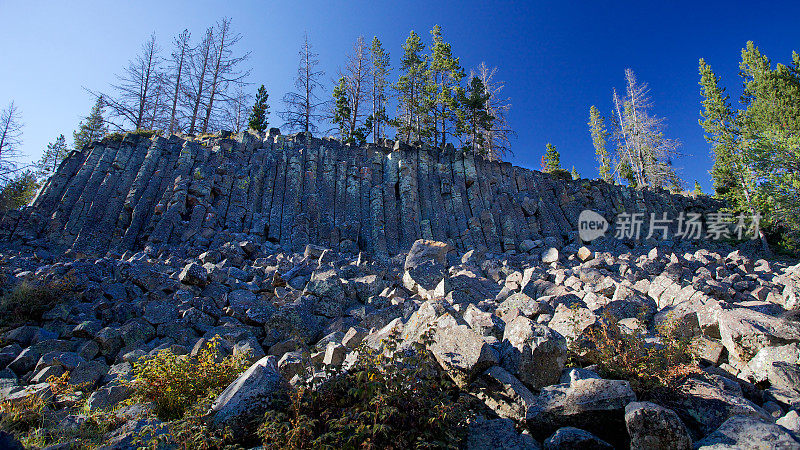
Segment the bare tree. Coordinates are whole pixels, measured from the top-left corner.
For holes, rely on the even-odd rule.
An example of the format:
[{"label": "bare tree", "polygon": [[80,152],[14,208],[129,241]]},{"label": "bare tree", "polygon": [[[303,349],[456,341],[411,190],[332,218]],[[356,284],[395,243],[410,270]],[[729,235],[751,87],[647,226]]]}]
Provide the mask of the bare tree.
[{"label": "bare tree", "polygon": [[348,55],[346,64],[344,69],[340,74],[345,80],[346,92],[350,108],[350,129],[351,133],[355,132],[364,122],[365,115],[364,106],[368,99],[370,91],[371,74],[370,61],[370,50],[365,41],[363,36],[359,36],[353,48],[353,53]]},{"label": "bare tree", "polygon": [[614,109],[616,114],[614,125],[614,137],[618,144],[615,168],[617,178],[630,167],[635,185],[642,187],[662,187],[680,182],[672,166],[672,159],[680,154],[677,150],[681,143],[677,140],[664,138],[665,119],[651,114],[652,104],[647,83],[639,83],[632,69],[625,69],[626,96],[622,99],[614,89],[613,94]]},{"label": "bare tree", "polygon": [[322,89],[320,78],[324,75],[324,71],[316,69],[319,63],[317,54],[313,52],[306,32],[299,52],[300,62],[295,80],[295,86],[298,92],[289,92],[282,98],[286,109],[279,114],[289,129],[293,131],[316,132],[318,127],[314,122],[324,116],[317,113],[317,109],[326,103],[318,99],[317,90]]},{"label": "bare tree", "polygon": [[249,70],[239,70],[239,65],[249,57],[249,52],[239,56],[234,56],[233,48],[241,39],[241,34],[233,33],[230,28],[231,18],[222,18],[217,25],[217,39],[213,40],[214,50],[213,54],[214,62],[209,89],[209,96],[202,128],[203,133],[208,131],[214,109],[214,103],[218,96],[227,99],[227,93],[229,88],[236,86],[240,87],[245,84],[244,78],[250,74]]},{"label": "bare tree", "polygon": [[19,147],[21,144],[22,129],[23,125],[20,121],[20,112],[18,108],[12,100],[7,107],[0,112],[0,183],[8,181],[10,175],[16,171],[16,166],[15,159],[19,154]]},{"label": "bare tree", "polygon": [[118,82],[111,87],[116,91],[116,96],[105,95],[105,100],[114,118],[122,120],[122,123],[110,121],[119,128],[124,128],[123,123],[130,122],[136,130],[148,125],[148,117],[153,99],[157,75],[161,61],[159,54],[160,49],[156,42],[156,37],[153,33],[142,47],[141,53],[133,60],[129,64],[122,75],[117,76]]},{"label": "bare tree", "polygon": [[223,124],[223,128],[238,133],[247,128],[248,117],[250,110],[250,101],[251,95],[244,92],[241,87],[236,87],[232,94],[228,95],[223,107],[221,120]]},{"label": "bare tree", "polygon": [[485,88],[485,92],[488,96],[486,107],[487,112],[492,118],[491,127],[483,132],[483,142],[486,147],[486,154],[489,159],[499,160],[511,153],[510,146],[510,141],[516,134],[511,128],[508,122],[508,116],[512,106],[510,97],[503,96],[501,92],[504,88],[505,83],[494,79],[498,67],[489,68],[484,61],[477,68],[477,73],[471,72],[469,77],[477,76],[482,82]]},{"label": "bare tree", "polygon": [[171,90],[172,100],[168,129],[170,135],[180,128],[178,114],[178,104],[179,96],[184,89],[183,84],[185,81],[184,74],[188,66],[187,61],[191,57],[190,38],[190,32],[185,28],[182,33],[177,36],[174,42],[174,50],[171,54],[169,71],[170,75],[169,81],[173,87]]},{"label": "bare tree", "polygon": [[191,114],[188,134],[194,134],[196,130],[197,120],[203,100],[204,91],[210,69],[210,64],[213,51],[214,32],[213,27],[209,27],[206,31],[204,38],[197,47],[191,52],[190,63],[190,79],[186,89],[186,97]]}]

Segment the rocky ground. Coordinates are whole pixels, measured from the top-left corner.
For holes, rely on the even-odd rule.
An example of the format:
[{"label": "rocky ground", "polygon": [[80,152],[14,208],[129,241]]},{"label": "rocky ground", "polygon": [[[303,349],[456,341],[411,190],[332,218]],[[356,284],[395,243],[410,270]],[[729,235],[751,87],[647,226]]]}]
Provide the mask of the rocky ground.
[{"label": "rocky ground", "polygon": [[[366,348],[379,348],[392,333],[399,335],[401,348],[426,336],[425,344],[440,366],[463,393],[479,400],[487,408],[471,421],[466,439],[457,445],[472,449],[517,448],[800,448],[800,325],[793,311],[800,307],[800,265],[746,256],[732,248],[671,243],[655,248],[616,246],[562,246],[548,240],[525,243],[530,252],[494,254],[471,251],[461,254],[441,242],[418,240],[409,252],[383,262],[308,245],[303,254],[287,253],[271,243],[258,244],[246,235],[231,235],[221,247],[198,254],[181,246],[93,258],[77,255],[55,255],[43,250],[3,249],[0,257],[6,293],[25,282],[33,284],[59,283],[63,300],[44,313],[38,322],[17,324],[3,332],[0,353],[0,392],[7,420],[9,407],[36,398],[44,400],[41,414],[55,429],[72,430],[96,411],[112,411],[114,425],[101,431],[106,448],[131,448],[143,428],[158,422],[144,405],[130,403],[134,362],[165,349],[191,357],[217,336],[221,354],[245,354],[251,366],[214,401],[207,415],[216,427],[233,426],[270,409],[269,394],[301,381],[303,355],[309,355],[318,379],[333,369],[347,371]],[[616,329],[656,357],[674,347],[662,330],[669,329],[669,339],[690,343],[691,358],[656,389],[645,383],[649,367],[614,367],[611,360],[590,360],[603,346],[597,339]],[[79,409],[74,407],[75,390],[55,389],[50,377],[59,377],[85,394]],[[2,433],[0,447],[15,445],[13,436]],[[74,437],[59,448],[79,443]]]}]

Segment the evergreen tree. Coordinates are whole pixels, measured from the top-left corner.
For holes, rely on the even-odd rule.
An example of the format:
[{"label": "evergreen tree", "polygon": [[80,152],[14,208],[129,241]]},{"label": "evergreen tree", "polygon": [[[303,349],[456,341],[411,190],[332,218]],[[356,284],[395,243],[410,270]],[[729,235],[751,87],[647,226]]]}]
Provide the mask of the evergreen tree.
[{"label": "evergreen tree", "polygon": [[388,124],[389,120],[386,110],[386,105],[388,101],[388,96],[386,90],[389,84],[388,79],[390,63],[389,54],[384,49],[380,40],[375,36],[372,41],[370,52],[371,59],[372,89],[372,116],[371,124],[373,138],[373,142],[377,142],[381,137],[385,138],[385,132],[383,132],[383,126]]},{"label": "evergreen tree", "polygon": [[546,143],[546,152],[542,159],[542,166],[543,172],[549,173],[562,170],[560,163],[560,155],[555,146],[550,143]]},{"label": "evergreen tree", "polygon": [[99,96],[96,101],[90,113],[79,125],[78,130],[73,133],[74,142],[72,147],[77,150],[82,150],[85,146],[101,139],[108,131],[104,116],[104,111],[105,105],[103,96]]},{"label": "evergreen tree", "polygon": [[458,101],[458,88],[465,74],[459,63],[459,58],[455,58],[452,53],[451,45],[443,40],[440,25],[435,25],[431,31],[433,42],[431,52],[427,90],[432,100],[430,111],[432,115],[432,145],[444,148],[447,142],[447,136],[449,132],[456,132]]},{"label": "evergreen tree", "polygon": [[29,170],[19,173],[0,189],[0,214],[4,213],[11,210],[17,210],[31,202],[35,196],[39,187],[39,183],[35,174]]},{"label": "evergreen tree", "polygon": [[570,173],[572,177],[573,180],[578,180],[581,178],[579,173],[577,171],[573,165]]},{"label": "evergreen tree", "polygon": [[462,89],[457,92],[459,99],[459,108],[457,111],[459,133],[466,136],[462,139],[462,148],[468,148],[474,151],[479,151],[485,154],[486,147],[484,141],[485,131],[491,128],[492,122],[492,116],[488,113],[486,108],[489,97],[481,80],[477,77],[473,77],[470,82],[466,92]]},{"label": "evergreen tree", "polygon": [[695,181],[693,194],[696,196],[703,195],[703,193],[702,188],[700,184],[696,179]]},{"label": "evergreen tree", "polygon": [[700,64],[700,85],[703,98],[700,124],[705,132],[705,139],[711,144],[714,161],[711,171],[714,186],[715,196],[725,200],[733,212],[755,212],[753,193],[755,189],[755,178],[746,163],[739,137],[740,133],[736,117],[724,88],[719,85],[720,79],[702,58]]},{"label": "evergreen tree", "polygon": [[340,138],[343,144],[351,141],[352,131],[350,128],[351,111],[349,103],[349,99],[347,93],[346,79],[342,75],[333,90],[334,107],[332,123],[338,127]]},{"label": "evergreen tree", "polygon": [[260,132],[264,132],[267,129],[268,125],[269,105],[267,103],[269,96],[263,83],[257,91],[255,102],[248,120],[249,128]]},{"label": "evergreen tree", "polygon": [[398,117],[393,121],[398,131],[398,138],[410,142],[423,139],[427,134],[424,122],[426,103],[424,102],[428,63],[427,59],[422,54],[424,47],[420,37],[412,30],[403,46],[404,53],[399,68],[401,74],[398,81],[394,87],[398,94]]},{"label": "evergreen tree", "polygon": [[598,172],[601,179],[608,183],[613,183],[613,178],[611,168],[611,161],[606,146],[606,141],[608,134],[602,117],[596,107],[593,104],[590,108],[590,119],[588,124],[590,127],[590,131],[594,148],[596,153],[596,157],[599,164],[598,168]]},{"label": "evergreen tree", "polygon": [[42,157],[37,164],[38,173],[42,176],[48,176],[55,173],[59,163],[65,159],[68,153],[68,149],[66,143],[64,135],[60,134],[54,142],[49,143]]}]

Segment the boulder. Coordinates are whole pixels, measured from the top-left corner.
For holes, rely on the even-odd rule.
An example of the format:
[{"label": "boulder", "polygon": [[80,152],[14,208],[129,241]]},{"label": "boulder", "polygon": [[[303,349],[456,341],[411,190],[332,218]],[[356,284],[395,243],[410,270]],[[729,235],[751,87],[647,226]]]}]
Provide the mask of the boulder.
[{"label": "boulder", "polygon": [[202,265],[195,263],[190,263],[182,269],[178,277],[179,281],[184,284],[203,287],[209,282],[209,275],[206,269]]},{"label": "boulder", "polygon": [[543,450],[573,450],[571,449],[602,450],[606,449],[613,450],[613,446],[589,432],[575,427],[564,427],[559,429],[544,441],[543,446]]},{"label": "boulder", "polygon": [[448,291],[447,282],[447,253],[453,249],[450,245],[440,242],[421,239],[414,243],[405,260],[403,278],[403,285],[410,291],[418,294],[426,299],[444,297]]},{"label": "boulder", "polygon": [[783,345],[800,341],[800,324],[754,311],[746,308],[737,308],[723,311],[719,315],[719,327],[722,343],[727,349],[731,363],[736,366],[741,368],[764,347]]},{"label": "boulder", "polygon": [[627,404],[636,400],[636,396],[627,381],[598,379],[577,380],[569,385],[563,384],[544,387],[538,395],[533,406],[529,409],[526,422],[529,430],[539,439],[544,439],[560,428],[570,426],[590,431],[615,446],[626,447],[626,436],[620,435],[619,430],[624,428],[624,409]]},{"label": "boulder", "polygon": [[228,427],[233,433],[242,432],[252,420],[261,418],[265,412],[274,407],[284,392],[285,383],[278,369],[276,356],[266,356],[251,366],[235,380],[216,398],[211,407],[212,425],[220,429]]},{"label": "boulder", "polygon": [[446,313],[436,320],[434,324],[435,329],[433,341],[427,346],[440,365],[459,387],[465,387],[481,373],[486,369],[499,363],[499,358],[496,350],[478,334],[465,324],[461,323],[450,314]]},{"label": "boulder", "polygon": [[495,419],[478,421],[470,423],[468,430],[465,449],[469,450],[538,450],[542,447],[529,435],[517,433],[514,424],[510,419]]},{"label": "boulder", "polygon": [[632,450],[692,450],[692,440],[687,429],[675,412],[671,410],[649,402],[632,402],[625,407],[625,417],[626,427],[630,436]]},{"label": "boulder", "polygon": [[695,444],[695,448],[699,450],[734,449],[800,449],[800,441],[791,433],[782,427],[769,421],[746,415],[736,415],[728,419],[713,432]]},{"label": "boulder", "polygon": [[503,337],[503,342],[508,344],[502,356],[502,364],[505,369],[516,376],[527,386],[532,389],[537,389],[550,385],[558,383],[561,373],[567,358],[567,342],[560,334],[545,326],[537,323],[523,316],[519,316],[506,325]]},{"label": "boulder", "polygon": [[523,423],[527,419],[528,412],[535,402],[535,395],[519,380],[500,366],[492,366],[477,378],[470,388],[470,392],[480,399],[491,409],[501,417],[512,419],[517,422]]}]

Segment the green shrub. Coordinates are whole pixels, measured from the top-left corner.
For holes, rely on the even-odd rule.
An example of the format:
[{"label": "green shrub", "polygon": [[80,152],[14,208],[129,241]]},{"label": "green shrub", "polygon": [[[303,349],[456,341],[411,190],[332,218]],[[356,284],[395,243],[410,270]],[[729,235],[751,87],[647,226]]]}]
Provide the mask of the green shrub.
[{"label": "green shrub", "polygon": [[187,410],[200,399],[219,393],[249,366],[247,355],[242,353],[228,356],[217,362],[217,339],[210,341],[194,358],[187,355],[178,355],[169,350],[161,350],[155,356],[140,358],[133,366],[134,377],[131,383],[136,399],[141,402],[153,402],[154,412],[161,420],[172,420],[182,418]]},{"label": "green shrub", "polygon": [[360,357],[355,366],[345,373],[335,375],[317,386],[300,386],[290,393],[290,400],[281,409],[267,413],[258,431],[266,449],[347,448],[457,448],[465,435],[470,409],[467,401],[448,377],[441,371],[423,343],[419,343],[409,350],[397,350],[399,339],[395,334],[387,341],[384,353],[362,346],[359,350]]},{"label": "green shrub", "polygon": [[648,397],[663,388],[670,388],[688,376],[704,376],[695,361],[692,351],[691,339],[682,336],[675,327],[662,327],[656,330],[661,344],[647,343],[642,329],[625,332],[619,324],[617,319],[606,313],[595,327],[586,330],[585,339],[573,342],[570,348],[570,360],[574,363],[586,365],[595,364],[603,377],[628,380],[639,396]]},{"label": "green shrub", "polygon": [[42,320],[42,315],[71,298],[72,294],[72,280],[66,279],[46,283],[22,282],[0,297],[0,326],[9,327],[31,322],[38,322]]}]

